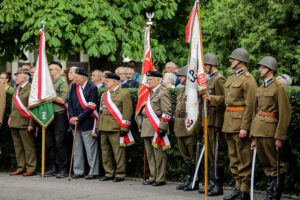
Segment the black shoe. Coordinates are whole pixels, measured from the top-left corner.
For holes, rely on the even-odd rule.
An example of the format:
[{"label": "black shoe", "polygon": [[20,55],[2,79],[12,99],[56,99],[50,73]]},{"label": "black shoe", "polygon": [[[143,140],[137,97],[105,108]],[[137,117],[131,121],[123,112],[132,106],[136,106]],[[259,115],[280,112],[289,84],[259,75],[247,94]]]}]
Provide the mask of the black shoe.
[{"label": "black shoe", "polygon": [[96,175],[89,175],[85,176],[85,179],[87,180],[96,179]]},{"label": "black shoe", "polygon": [[224,197],[223,196],[223,200],[235,200],[235,198],[242,192],[240,190],[236,189],[235,188],[234,192],[229,195],[228,195]]},{"label": "black shoe", "polygon": [[151,185],[154,186],[161,186],[166,185],[166,182],[162,181],[163,182],[155,182]]},{"label": "black shoe", "polygon": [[113,180],[115,178],[111,177],[104,176],[100,178],[99,181],[104,181]]},{"label": "black shoe", "polygon": [[[208,193],[212,191],[214,189],[215,185],[215,171],[214,173],[215,168],[216,167],[212,166],[209,168],[209,178],[208,183],[209,181],[208,186]],[[198,193],[202,194],[206,193],[205,192],[204,188],[202,188],[198,190]]]},{"label": "black shoe", "polygon": [[208,196],[218,196],[223,195],[223,186],[221,186],[215,185],[214,189],[209,192],[208,191]]},{"label": "black shoe", "polygon": [[249,193],[243,192],[239,192],[241,193],[237,196],[236,196],[235,200],[250,200],[250,196]]},{"label": "black shoe", "polygon": [[154,181],[146,180],[148,181],[143,182],[143,185],[151,185],[156,182]]},{"label": "black shoe", "polygon": [[85,176],[77,174],[73,174],[72,178],[75,179],[83,178]]},{"label": "black shoe", "polygon": [[116,177],[115,177],[113,181],[114,182],[119,182],[124,181],[124,178]]},{"label": "black shoe", "polygon": [[63,178],[67,177],[67,173],[65,168],[63,168],[63,170],[62,168],[56,176],[56,178]]},{"label": "black shoe", "polygon": [[57,167],[55,165],[50,167],[49,167],[47,171],[44,173],[44,177],[47,177],[56,176],[58,173]]},{"label": "black shoe", "polygon": [[200,189],[199,188],[199,183],[200,182],[196,181],[194,187],[192,187],[192,182],[190,182],[190,183],[186,188],[185,186],[183,190],[186,191],[192,191]]},{"label": "black shoe", "polygon": [[176,186],[176,189],[179,190],[183,190],[184,188],[189,186],[192,180],[192,176],[194,175],[192,170],[193,170],[192,165],[194,164],[190,163],[186,163],[186,175],[185,182],[183,184]]}]

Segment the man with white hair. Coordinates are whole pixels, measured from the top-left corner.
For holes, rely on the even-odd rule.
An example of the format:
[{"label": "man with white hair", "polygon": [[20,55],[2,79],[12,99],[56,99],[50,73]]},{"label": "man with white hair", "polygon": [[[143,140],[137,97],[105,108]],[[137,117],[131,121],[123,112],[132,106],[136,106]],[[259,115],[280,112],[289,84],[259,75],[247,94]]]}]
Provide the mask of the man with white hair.
[{"label": "man with white hair", "polygon": [[169,124],[172,112],[171,103],[171,96],[168,90],[162,87],[160,83],[161,82],[162,74],[156,71],[148,71],[146,75],[147,75],[147,81],[151,89],[149,96],[148,102],[138,114],[143,116],[141,124],[141,136],[144,140],[145,148],[147,156],[148,165],[150,170],[150,175],[149,180],[143,183],[145,185],[160,186],[165,185],[167,156],[166,155],[166,149],[170,148],[169,141],[167,135]]},{"label": "man with white hair", "polygon": [[99,176],[99,157],[98,144],[97,139],[93,136],[97,136],[96,130],[96,126],[97,118],[98,114],[96,110],[98,98],[98,92],[97,87],[93,84],[87,79],[88,75],[84,69],[78,68],[75,71],[76,74],[75,77],[76,84],[71,85],[70,97],[68,101],[68,110],[70,119],[69,121],[72,126],[73,133],[75,129],[75,124],[77,127],[77,132],[75,140],[76,140],[74,149],[74,163],[73,167],[74,173],[73,178],[79,178],[83,177],[85,170],[85,159],[84,152],[86,153],[87,159],[90,169],[88,174],[84,179],[95,179],[98,174]]},{"label": "man with white hair", "polygon": [[276,78],[277,81],[285,85],[286,86],[291,86],[292,84],[292,78],[287,74],[283,74],[279,76]]},{"label": "man with white hair", "polygon": [[172,73],[176,75],[177,76],[175,84],[175,86],[179,85],[181,83],[178,75],[177,74],[177,70],[178,66],[173,62],[168,62],[165,66],[165,73]]},{"label": "man with white hair", "polygon": [[[131,123],[131,119],[133,111],[131,98],[129,92],[125,89],[120,88],[119,83],[120,77],[113,73],[107,73],[105,83],[108,90],[102,95],[100,103],[100,117],[98,123],[98,128],[101,133],[101,141],[102,157],[103,165],[105,172],[105,176],[101,177],[100,181],[105,181],[114,179],[113,182],[118,182],[123,181],[126,175],[126,171],[125,148],[129,143],[133,144],[133,141],[126,143],[121,142],[122,140],[125,141],[130,138],[131,134],[129,131]],[[114,166],[114,160],[116,164],[114,168]]]},{"label": "man with white hair", "polygon": [[163,78],[163,82],[162,83],[165,88],[175,88],[176,79],[177,79],[176,75],[172,73],[165,73]]},{"label": "man with white hair", "polygon": [[70,88],[72,84],[75,83],[75,70],[78,68],[76,66],[72,66],[69,71],[68,78],[69,78],[70,86]]},{"label": "man with white hair", "polygon": [[15,73],[16,79],[17,87],[12,101],[11,112],[8,122],[9,127],[10,127],[15,149],[16,155],[17,167],[16,171],[10,173],[10,175],[16,175],[31,176],[35,175],[37,162],[36,151],[34,141],[34,137],[32,132],[34,129],[34,120],[30,116],[30,114],[27,108],[31,85],[28,81],[30,77],[30,72],[25,69],[20,69]]},{"label": "man with white hair", "polygon": [[128,88],[139,88],[139,82],[138,82],[134,80],[133,81],[133,77],[135,73],[134,69],[130,68],[131,67],[126,67],[125,70],[125,74],[127,81],[126,86],[127,84]]},{"label": "man with white hair", "polygon": [[98,89],[101,88],[105,88],[104,84],[102,82],[102,74],[103,74],[101,70],[96,69],[96,70],[93,71],[91,77],[91,81],[96,85]]},{"label": "man with white hair", "polygon": [[120,78],[119,82],[121,86],[121,88],[125,88],[127,87],[126,82],[127,84],[127,80],[125,74],[125,67],[121,66],[117,68],[116,67],[115,74],[117,74]]}]

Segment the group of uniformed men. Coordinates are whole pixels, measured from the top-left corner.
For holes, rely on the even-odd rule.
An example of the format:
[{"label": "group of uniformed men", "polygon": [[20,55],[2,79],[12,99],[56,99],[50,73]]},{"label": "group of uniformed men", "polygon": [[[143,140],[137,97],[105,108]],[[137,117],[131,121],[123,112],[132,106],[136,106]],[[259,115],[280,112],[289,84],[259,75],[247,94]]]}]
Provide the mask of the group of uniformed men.
[{"label": "group of uniformed men", "polygon": [[[267,200],[280,199],[285,170],[283,161],[278,159],[278,152],[283,144],[291,117],[291,108],[288,94],[284,86],[276,80],[274,76],[277,70],[277,62],[275,58],[268,56],[263,58],[259,63],[259,69],[263,84],[258,88],[252,75],[247,70],[247,64],[249,60],[249,53],[243,47],[234,50],[230,56],[232,68],[236,71],[226,79],[218,71],[218,57],[211,53],[204,54],[205,71],[207,75],[207,92],[199,95],[208,100],[208,145],[207,149],[210,165],[208,195],[212,196],[223,195],[224,170],[226,146],[227,141],[230,163],[230,168],[235,181],[235,189],[233,193],[224,197],[224,200],[244,200],[249,199],[252,151],[250,147],[256,147],[259,159],[264,168],[267,178]],[[126,167],[124,141],[131,142],[130,128],[133,111],[131,98],[128,91],[120,87],[119,83],[120,77],[113,73],[107,73],[105,79],[105,85],[108,90],[101,97],[98,116],[97,107],[98,91],[96,86],[89,81],[87,72],[79,68],[75,69],[75,84],[70,85],[70,93],[68,84],[61,77],[61,65],[57,62],[50,62],[49,69],[57,95],[54,107],[55,118],[46,131],[46,146],[49,163],[45,176],[66,177],[67,152],[64,142],[64,135],[70,124],[74,135],[76,131],[73,173],[73,178],[79,178],[84,176],[85,168],[85,153],[89,167],[89,172],[85,179],[95,179],[99,172],[99,155],[97,139],[97,128],[100,134],[102,161],[106,176],[101,177],[100,181],[112,180],[116,182],[123,181],[126,175]],[[162,75],[156,71],[147,71],[147,81],[151,89],[148,101],[138,114],[142,120],[140,124],[141,136],[144,140],[145,147],[150,174],[149,178],[143,185],[161,186],[165,185],[167,156],[165,150],[168,145],[167,135],[172,114],[171,103],[171,96],[168,90],[161,86]],[[36,156],[31,132],[35,122],[28,115],[26,107],[30,91],[29,72],[25,70],[19,70],[16,74],[16,81],[18,85],[12,103],[12,109],[9,122],[16,152],[17,163],[18,167],[11,175],[17,175],[22,174],[26,176],[34,175],[36,168]],[[198,189],[198,183],[192,188],[192,180],[195,171],[196,149],[196,142],[204,125],[203,120],[199,120],[199,127],[189,136],[185,130],[186,104],[185,86],[179,92],[174,116],[175,120],[174,129],[180,152],[185,162],[186,168],[186,180],[182,185],[176,186],[178,190],[191,190]],[[187,67],[182,67],[178,74],[182,85],[186,86],[187,74]],[[164,143],[156,143],[156,139],[162,139]],[[205,192],[200,188],[199,193]]]}]

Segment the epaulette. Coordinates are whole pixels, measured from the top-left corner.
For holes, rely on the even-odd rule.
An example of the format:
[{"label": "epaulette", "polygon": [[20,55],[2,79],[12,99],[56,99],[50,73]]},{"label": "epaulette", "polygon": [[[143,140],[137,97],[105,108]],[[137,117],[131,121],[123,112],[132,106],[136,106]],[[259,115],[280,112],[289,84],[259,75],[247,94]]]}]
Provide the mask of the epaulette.
[{"label": "epaulette", "polygon": [[244,75],[248,77],[252,75],[248,72],[243,73],[246,74]]}]

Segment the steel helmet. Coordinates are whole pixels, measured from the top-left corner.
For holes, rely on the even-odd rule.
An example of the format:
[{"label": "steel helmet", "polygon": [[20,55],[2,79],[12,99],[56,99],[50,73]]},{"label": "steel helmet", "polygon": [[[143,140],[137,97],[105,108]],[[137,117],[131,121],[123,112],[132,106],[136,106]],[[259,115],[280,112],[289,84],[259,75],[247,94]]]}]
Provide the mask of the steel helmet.
[{"label": "steel helmet", "polygon": [[273,57],[271,56],[267,56],[265,57],[261,60],[260,61],[258,64],[259,65],[263,65],[275,71],[276,72],[277,72],[277,68],[278,68],[277,64],[277,60]]},{"label": "steel helmet", "polygon": [[215,54],[211,53],[206,53],[204,56],[204,63],[210,65],[217,66],[219,65],[218,58]]},{"label": "steel helmet", "polygon": [[232,59],[234,59],[247,63],[249,62],[249,54],[247,50],[243,48],[238,48],[234,50],[229,57]]}]

